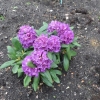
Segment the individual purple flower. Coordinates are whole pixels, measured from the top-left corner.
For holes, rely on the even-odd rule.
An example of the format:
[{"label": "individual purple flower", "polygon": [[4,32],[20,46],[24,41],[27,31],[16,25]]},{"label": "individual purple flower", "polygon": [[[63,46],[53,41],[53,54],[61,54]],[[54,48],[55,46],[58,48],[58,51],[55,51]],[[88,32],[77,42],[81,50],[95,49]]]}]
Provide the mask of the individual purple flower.
[{"label": "individual purple flower", "polygon": [[48,51],[55,52],[59,52],[61,47],[59,37],[54,35],[53,34],[50,38],[49,36],[48,45]]},{"label": "individual purple flower", "polygon": [[31,56],[32,60],[37,67],[40,71],[41,72],[45,72],[46,69],[50,69],[50,67],[52,63],[52,62],[47,56],[47,52],[42,50],[38,50],[37,52],[36,50],[32,52]]},{"label": "individual purple flower", "polygon": [[47,28],[48,32],[58,31],[59,29],[59,25],[62,24],[58,21],[51,21],[51,22],[48,26],[48,30]]},{"label": "individual purple flower", "polygon": [[18,32],[18,37],[20,42],[23,46],[24,48],[28,48],[33,45],[34,41],[36,38],[36,33],[34,29],[28,25],[23,25],[25,26],[21,26]]},{"label": "individual purple flower", "polygon": [[31,57],[32,56],[26,56],[22,62],[22,69],[26,75],[33,77],[31,76],[38,76],[39,75],[39,71],[37,67],[31,68],[33,67],[28,66],[28,63],[31,62],[32,62]]},{"label": "individual purple flower", "polygon": [[64,31],[70,31],[70,29],[69,25],[64,23],[60,23],[59,26],[59,30],[57,32],[59,33],[56,35],[60,36],[66,32]]},{"label": "individual purple flower", "polygon": [[61,36],[60,34],[60,39],[62,44],[68,44],[72,43],[74,39],[74,35],[73,31],[65,31]]},{"label": "individual purple flower", "polygon": [[46,35],[42,35],[40,36],[36,39],[35,40],[33,46],[35,50],[47,50],[48,48],[48,37]]}]

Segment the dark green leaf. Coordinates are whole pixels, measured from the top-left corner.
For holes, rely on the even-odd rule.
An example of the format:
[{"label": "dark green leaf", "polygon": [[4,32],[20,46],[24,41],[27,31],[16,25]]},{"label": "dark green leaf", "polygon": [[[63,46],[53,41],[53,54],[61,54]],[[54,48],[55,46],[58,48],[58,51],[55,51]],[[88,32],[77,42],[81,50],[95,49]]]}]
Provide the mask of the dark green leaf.
[{"label": "dark green leaf", "polygon": [[50,73],[53,79],[56,83],[60,83],[60,81],[55,72],[56,71],[50,70]]},{"label": "dark green leaf", "polygon": [[16,53],[13,47],[9,46],[7,46],[8,53],[12,54],[16,54]]},{"label": "dark green leaf", "polygon": [[23,72],[18,72],[18,77],[22,76]]},{"label": "dark green leaf", "polygon": [[51,76],[48,70],[47,70],[43,73],[40,74],[45,77],[52,83],[53,83]]},{"label": "dark green leaf", "polygon": [[18,40],[17,37],[15,37],[11,40],[12,42],[12,43],[16,50],[18,50],[18,51],[23,49],[22,46]]},{"label": "dark green leaf", "polygon": [[12,61],[8,61],[1,65],[0,68],[0,69],[8,67],[14,63],[16,61],[14,60],[10,60]]},{"label": "dark green leaf", "polygon": [[18,72],[23,72],[22,68],[20,68],[19,67]]},{"label": "dark green leaf", "polygon": [[15,60],[16,59],[16,55],[11,54],[7,54],[10,59]]},{"label": "dark green leaf", "polygon": [[60,70],[53,70],[56,74],[61,75],[62,74]]},{"label": "dark green leaf", "polygon": [[39,80],[40,80],[40,76],[36,77],[34,77],[34,80],[32,86],[34,89],[35,92],[38,88]]},{"label": "dark green leaf", "polygon": [[19,66],[20,65],[15,65],[12,69],[12,71],[14,74],[17,73]]},{"label": "dark green leaf", "polygon": [[24,79],[24,87],[27,87],[29,84],[31,80],[31,77],[30,76],[26,76]]},{"label": "dark green leaf", "polygon": [[49,59],[52,60],[52,53],[51,52],[47,52],[49,53],[47,54]]},{"label": "dark green leaf", "polygon": [[64,48],[68,47],[70,45],[62,44],[61,47]]},{"label": "dark green leaf", "polygon": [[17,62],[16,63],[16,64],[21,65],[22,64],[22,60],[21,60]]},{"label": "dark green leaf", "polygon": [[52,59],[55,64],[59,64],[59,63],[55,54],[53,54],[52,57]]},{"label": "dark green leaf", "polygon": [[38,30],[36,30],[36,31],[38,35],[42,35],[40,34],[44,32],[42,31],[45,31],[47,29],[48,25],[47,23],[43,22],[43,26]]},{"label": "dark green leaf", "polygon": [[73,42],[74,45],[80,47],[81,45],[77,42]]},{"label": "dark green leaf", "polygon": [[51,66],[51,68],[57,68],[59,66],[57,64],[53,62]]},{"label": "dark green leaf", "polygon": [[67,51],[67,55],[70,61],[71,59],[71,52],[70,47],[69,45],[66,49]]},{"label": "dark green leaf", "polygon": [[13,47],[9,46],[7,46],[8,54],[9,52],[8,57],[14,60],[15,58],[16,60],[16,52]]},{"label": "dark green leaf", "polygon": [[69,67],[69,61],[66,55],[64,55],[63,61],[63,65],[66,72],[67,71]]},{"label": "dark green leaf", "polygon": [[76,56],[77,53],[73,50],[71,50],[71,56]]},{"label": "dark green leaf", "polygon": [[32,68],[36,67],[35,66],[30,60],[30,63],[29,61],[27,65]]},{"label": "dark green leaf", "polygon": [[53,87],[52,83],[50,83],[50,81],[45,77],[41,76],[43,82],[47,85],[51,87]]}]

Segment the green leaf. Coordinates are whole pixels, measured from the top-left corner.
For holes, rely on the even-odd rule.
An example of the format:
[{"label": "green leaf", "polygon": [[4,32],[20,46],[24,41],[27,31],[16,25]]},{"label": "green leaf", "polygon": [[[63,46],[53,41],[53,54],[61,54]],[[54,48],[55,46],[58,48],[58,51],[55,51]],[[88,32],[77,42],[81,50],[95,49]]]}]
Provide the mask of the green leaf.
[{"label": "green leaf", "polygon": [[40,76],[36,77],[34,77],[34,80],[32,86],[34,89],[35,92],[38,88],[38,85],[40,80]]},{"label": "green leaf", "polygon": [[69,67],[69,61],[66,55],[64,55],[63,61],[63,65],[66,72],[67,71]]},{"label": "green leaf", "polygon": [[16,63],[16,64],[21,65],[22,64],[22,60],[21,60],[17,62]]},{"label": "green leaf", "polygon": [[55,72],[56,71],[50,70],[50,73],[53,79],[56,83],[60,83],[60,81]]},{"label": "green leaf", "polygon": [[61,63],[60,62],[60,54],[59,53],[55,54],[57,55],[57,64]]},{"label": "green leaf", "polygon": [[53,62],[51,66],[51,68],[57,68],[59,66],[57,64]]},{"label": "green leaf", "polygon": [[16,53],[13,47],[9,46],[7,46],[8,53],[12,54],[16,54]]},{"label": "green leaf", "polygon": [[18,72],[23,72],[22,67],[18,69]]},{"label": "green leaf", "polygon": [[70,45],[62,44],[61,47],[64,48],[68,47]]},{"label": "green leaf", "polygon": [[67,55],[70,61],[71,59],[71,52],[70,47],[69,45],[66,49],[67,51]]},{"label": "green leaf", "polygon": [[47,70],[43,73],[40,74],[45,77],[52,83],[53,83],[51,76],[48,70]]},{"label": "green leaf", "polygon": [[42,31],[45,31],[47,29],[48,25],[46,22],[43,22],[43,26],[38,30],[36,30],[36,31],[38,35],[42,35],[40,34],[44,32]]},{"label": "green leaf", "polygon": [[13,74],[17,73],[19,66],[20,65],[15,65],[12,69]]},{"label": "green leaf", "polygon": [[50,82],[46,77],[42,76],[41,77],[43,82],[47,85],[51,87],[53,87],[52,83],[50,83]]},{"label": "green leaf", "polygon": [[30,76],[26,76],[24,79],[24,87],[27,87],[29,84],[31,80],[31,77]]},{"label": "green leaf", "polygon": [[10,60],[12,61],[8,61],[4,63],[0,66],[0,69],[8,67],[14,63],[16,61],[14,60]]},{"label": "green leaf", "polygon": [[17,58],[16,56],[16,52],[13,47],[9,46],[7,46],[8,54],[9,52],[8,57],[12,59],[13,59],[13,60]]},{"label": "green leaf", "polygon": [[18,72],[18,77],[22,76],[23,72]]},{"label": "green leaf", "polygon": [[49,53],[47,54],[49,59],[52,60],[52,53],[51,52],[47,52]]},{"label": "green leaf", "polygon": [[76,46],[80,47],[81,45],[77,42],[75,42],[71,43],[74,44]]},{"label": "green leaf", "polygon": [[72,26],[69,28],[72,30],[75,28]]},{"label": "green leaf", "polygon": [[13,45],[17,51],[22,50],[23,50],[22,46],[17,38],[18,37],[15,37],[11,40]]},{"label": "green leaf", "polygon": [[28,66],[32,68],[36,67],[35,66],[31,61],[27,63]]},{"label": "green leaf", "polygon": [[71,56],[76,56],[77,53],[73,50],[69,51],[71,52]]},{"label": "green leaf", "polygon": [[56,74],[61,75],[62,75],[61,71],[59,70],[53,70]]},{"label": "green leaf", "polygon": [[22,68],[19,68],[18,71],[18,77],[20,77],[23,73],[23,72]]}]

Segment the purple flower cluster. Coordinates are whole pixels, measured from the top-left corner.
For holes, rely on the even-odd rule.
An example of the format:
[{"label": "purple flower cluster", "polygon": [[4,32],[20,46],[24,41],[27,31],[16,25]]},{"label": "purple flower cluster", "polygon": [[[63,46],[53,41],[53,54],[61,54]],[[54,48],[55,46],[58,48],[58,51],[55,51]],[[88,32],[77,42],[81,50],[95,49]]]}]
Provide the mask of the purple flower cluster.
[{"label": "purple flower cluster", "polygon": [[48,51],[55,52],[59,52],[61,47],[59,37],[54,35],[53,34],[50,38],[49,36],[48,45]]},{"label": "purple flower cluster", "polygon": [[[57,35],[52,35],[48,36],[43,34],[38,37],[37,38],[35,30],[31,27],[27,25],[25,25],[21,27],[20,28],[18,33],[18,37],[20,42],[23,46],[24,48],[28,48],[32,46],[34,47],[34,51],[32,52],[30,56],[26,56],[22,63],[22,68],[26,75],[31,76],[31,77],[34,76],[38,76],[40,72],[44,72],[47,70],[45,69],[50,69],[52,62],[47,56],[48,51],[51,52],[55,52],[55,53],[59,52],[61,48],[61,44],[68,44],[72,43],[74,38],[74,34],[72,30],[70,28],[68,24],[62,23],[58,21],[50,21],[52,22],[48,25],[47,32],[50,33],[56,31],[57,33]],[[30,62],[32,62],[35,66],[36,67],[31,67],[27,64]]]},{"label": "purple flower cluster", "polygon": [[28,25],[23,25],[25,26],[21,26],[18,32],[18,37],[20,42],[23,46],[24,48],[28,48],[33,45],[33,43],[36,38],[36,33],[34,29]]},{"label": "purple flower cluster", "polygon": [[42,35],[40,36],[36,39],[35,40],[33,46],[35,50],[47,50],[48,48],[47,49],[48,45],[48,37],[46,35]]},{"label": "purple flower cluster", "polygon": [[54,52],[59,52],[60,50],[60,46],[61,48],[60,43],[60,41],[58,36],[53,35],[48,38],[46,35],[42,35],[38,37],[34,42],[33,46],[35,50],[42,50]]},{"label": "purple flower cluster", "polygon": [[70,28],[68,24],[62,23],[58,21],[51,21],[51,22],[48,27],[48,32],[51,32],[56,31],[58,36],[59,36],[61,43],[69,44],[73,42],[74,37],[74,33],[73,32]]},{"label": "purple flower cluster", "polygon": [[[45,72],[46,69],[49,69],[52,63],[52,62],[47,56],[47,52],[42,50],[38,50],[40,51],[33,51],[31,55],[32,56],[26,56],[22,63],[22,68],[26,75],[31,76],[31,77],[34,76],[38,76],[40,72]],[[37,65],[33,68],[32,69],[29,65],[28,67],[28,62],[30,62],[30,60],[33,64]]]},{"label": "purple flower cluster", "polygon": [[36,66],[37,66],[40,71],[40,72],[44,72],[45,70],[50,68],[52,62],[47,56],[47,52],[42,50],[38,50],[40,51],[34,51],[31,56],[32,58],[32,60]]},{"label": "purple flower cluster", "polygon": [[32,62],[31,57],[32,56],[26,56],[22,62],[22,68],[26,75],[31,76],[38,76],[39,72],[38,68],[37,67],[33,68],[29,67],[28,64],[31,60]]}]

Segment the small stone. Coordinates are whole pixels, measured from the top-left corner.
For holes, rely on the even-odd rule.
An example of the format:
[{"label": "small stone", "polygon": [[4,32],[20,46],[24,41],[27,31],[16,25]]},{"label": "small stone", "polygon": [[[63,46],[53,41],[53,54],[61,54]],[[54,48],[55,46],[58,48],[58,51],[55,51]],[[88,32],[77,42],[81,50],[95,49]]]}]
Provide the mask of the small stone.
[{"label": "small stone", "polygon": [[38,100],[38,95],[36,97]]},{"label": "small stone", "polygon": [[69,87],[69,86],[65,88],[67,89],[71,88]]},{"label": "small stone", "polygon": [[76,92],[74,92],[74,96],[76,96]]},{"label": "small stone", "polygon": [[64,91],[61,92],[64,93]]}]

